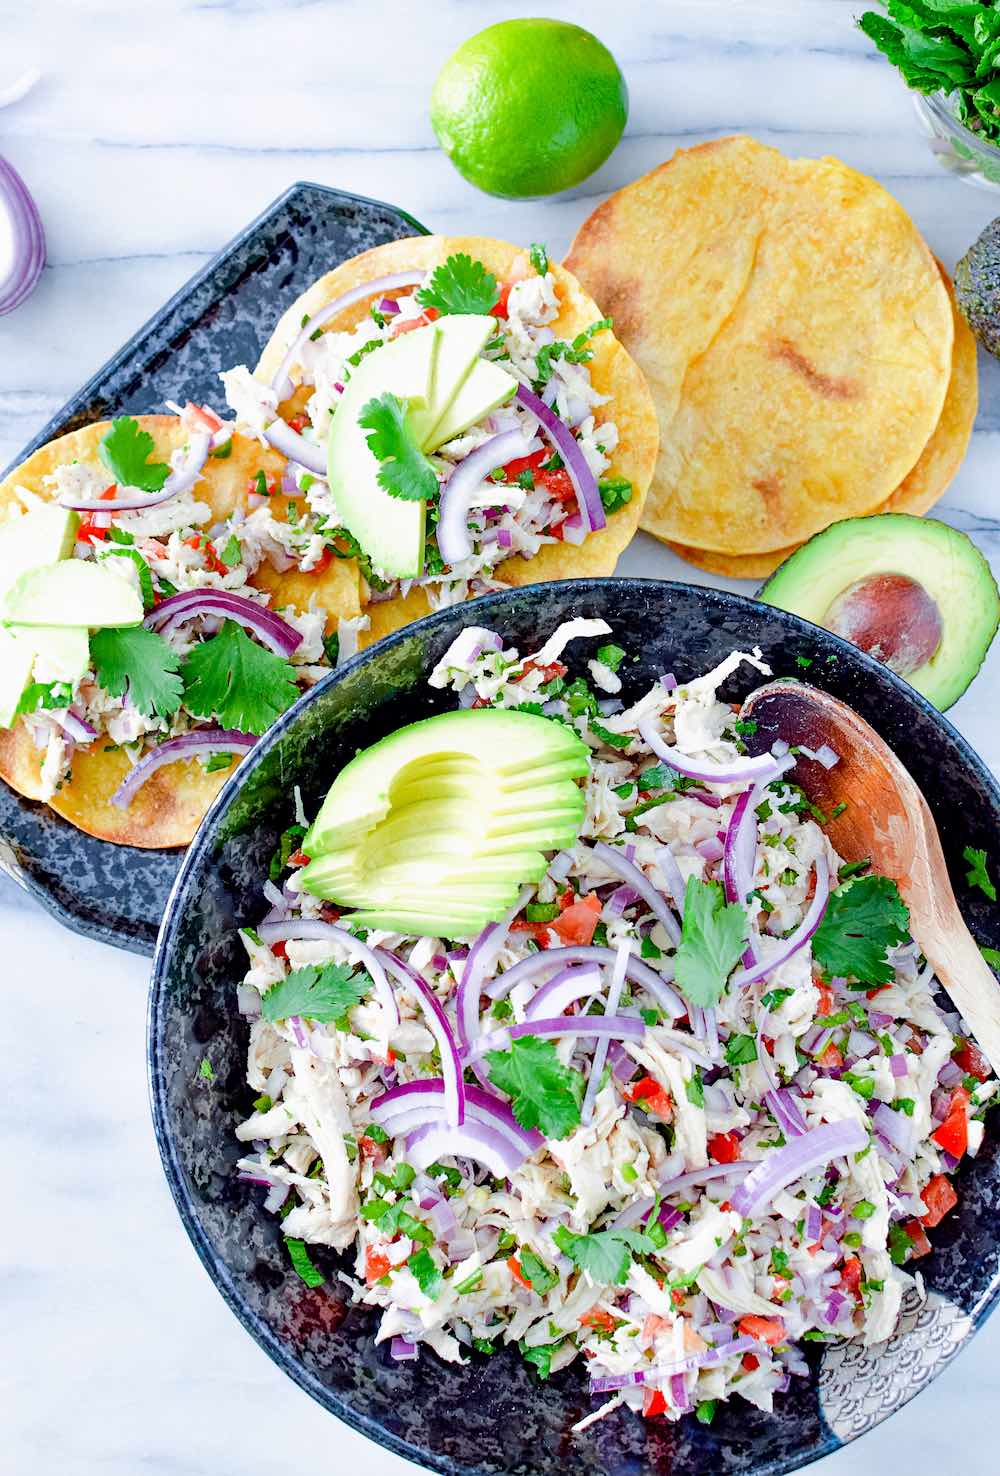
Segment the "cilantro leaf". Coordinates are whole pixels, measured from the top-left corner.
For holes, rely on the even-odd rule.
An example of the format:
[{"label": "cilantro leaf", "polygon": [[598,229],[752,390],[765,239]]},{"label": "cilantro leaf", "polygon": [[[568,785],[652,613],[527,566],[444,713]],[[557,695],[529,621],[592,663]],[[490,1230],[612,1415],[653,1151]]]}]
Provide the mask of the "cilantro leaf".
[{"label": "cilantro leaf", "polygon": [[428,1249],[424,1246],[408,1259],[407,1265],[416,1279],[421,1290],[429,1299],[434,1300],[439,1293],[443,1280],[441,1271],[433,1259]]},{"label": "cilantro leaf", "polygon": [[100,555],[100,561],[113,557],[127,557],[137,569],[144,611],[149,611],[155,603],[155,595],[152,576],[148,563],[135,547],[119,545],[105,548]]},{"label": "cilantro leaf", "polygon": [[633,1252],[652,1252],[655,1248],[653,1240],[643,1232],[628,1230],[611,1230],[579,1235],[561,1225],[553,1234],[553,1241],[581,1270],[586,1271],[596,1285],[622,1285],[627,1281]]},{"label": "cilantro leaf", "polygon": [[549,264],[547,250],[544,244],[532,243],[529,250],[529,258],[537,274],[544,276],[549,271]]},{"label": "cilantro leaf", "polygon": [[294,680],[294,669],[289,663],[254,641],[234,621],[226,620],[220,633],[192,650],[183,664],[184,704],[193,715],[207,718],[216,717],[221,726],[261,734],[297,699],[299,692]]},{"label": "cilantro leaf", "polygon": [[987,871],[985,850],[975,849],[970,846],[966,846],[963,851],[963,857],[969,865],[969,870],[966,875],[966,880],[970,886],[978,887],[986,896],[990,900],[994,902],[998,899],[996,888]]},{"label": "cilantro leaf", "polygon": [[738,903],[726,904],[722,887],[718,882],[705,882],[691,876],[687,883],[682,934],[675,961],[677,985],[690,1003],[702,1007],[714,1005],[722,995],[730,973],[742,955],[748,934],[748,921],[746,911]]},{"label": "cilantro leaf", "polygon": [[524,1361],[534,1366],[540,1380],[545,1381],[550,1377],[552,1357],[560,1345],[558,1342],[546,1345],[537,1345],[530,1348],[522,1339],[518,1345]]},{"label": "cilantro leaf", "polygon": [[285,1236],[285,1242],[291,1263],[294,1269],[304,1283],[311,1289],[325,1284],[325,1278],[312,1262],[303,1240]]},{"label": "cilantro leaf", "polygon": [[32,681],[25,688],[17,704],[16,715],[29,714],[40,710],[64,708],[72,702],[73,690],[71,684],[66,682],[38,683]]},{"label": "cilantro leaf", "polygon": [[538,1128],[548,1139],[563,1139],[580,1124],[580,1112],[585,1083],[581,1073],[562,1064],[552,1043],[532,1036],[513,1039],[508,1050],[487,1052],[485,1057],[491,1082],[510,1097],[512,1110],[520,1125],[528,1129]]},{"label": "cilantro leaf", "polygon": [[996,109],[996,80],[980,85],[996,69],[1000,50],[1000,18],[991,5],[938,0],[886,0],[887,15],[872,10],[861,16],[857,24],[902,75],[909,88],[926,93],[940,91],[953,95],[957,118],[996,141],[1000,132]]},{"label": "cilantro leaf", "polygon": [[813,958],[828,975],[851,976],[865,982],[883,984],[892,983],[895,973],[886,960],[887,950],[904,942],[908,934],[909,914],[894,881],[884,876],[871,875],[851,879],[832,892],[823,919],[812,940]]},{"label": "cilantro leaf", "polygon": [[179,674],[180,658],[160,635],[141,626],[124,628],[107,628],[96,631],[90,638],[91,658],[99,684],[111,697],[122,698],[127,690],[130,701],[144,716],[168,718],[181,707],[183,683]]},{"label": "cilantro leaf", "polygon": [[204,1057],[201,1061],[199,1067],[199,1076],[206,1080],[211,1081],[215,1079],[215,1072],[208,1057]]},{"label": "cilantro leaf", "polygon": [[366,439],[373,454],[381,463],[376,480],[390,495],[407,500],[428,500],[438,493],[438,480],[433,466],[417,445],[408,424],[406,403],[388,392],[367,402],[359,413],[358,424],[371,432]]},{"label": "cilantro leaf", "polygon": [[139,423],[129,415],[113,419],[112,426],[99,443],[98,452],[100,459],[119,485],[133,487],[149,493],[160,492],[170,473],[169,465],[162,462],[150,462],[148,458],[154,450],[154,440],[150,433],[140,428]]},{"label": "cilantro leaf", "polygon": [[519,1261],[524,1278],[529,1281],[533,1289],[540,1295],[544,1295],[554,1286],[558,1283],[558,1274],[548,1266],[529,1248],[523,1248],[519,1255]]},{"label": "cilantro leaf", "polygon": [[996,971],[1000,972],[1000,950],[995,949],[984,945],[980,945],[980,950],[987,964]]},{"label": "cilantro leaf", "polygon": [[367,995],[373,982],[365,971],[353,972],[350,965],[329,963],[321,968],[312,965],[294,970],[265,992],[260,1003],[263,1019],[274,1022],[298,1016],[322,1022],[335,1022],[340,1020]]},{"label": "cilantro leaf", "polygon": [[242,547],[235,533],[231,533],[219,556],[221,561],[228,568],[232,568],[242,562]]},{"label": "cilantro leaf", "polygon": [[728,1064],[733,1065],[747,1064],[756,1060],[756,1045],[753,1037],[745,1034],[737,1034],[730,1036],[725,1047],[725,1057]]},{"label": "cilantro leaf", "polygon": [[465,253],[455,253],[435,269],[429,281],[414,294],[422,306],[436,308],[440,314],[488,314],[498,301],[500,295],[497,280],[482,264]]}]

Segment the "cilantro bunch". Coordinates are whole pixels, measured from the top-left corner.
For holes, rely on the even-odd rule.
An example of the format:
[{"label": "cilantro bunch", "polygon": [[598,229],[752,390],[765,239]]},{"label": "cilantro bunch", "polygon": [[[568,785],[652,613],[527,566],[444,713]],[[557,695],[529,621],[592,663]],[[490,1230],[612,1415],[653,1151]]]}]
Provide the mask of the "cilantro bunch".
[{"label": "cilantro bunch", "polygon": [[886,0],[886,14],[867,10],[857,24],[901,74],[909,88],[927,94],[938,92],[953,96],[957,117],[965,126],[992,142],[1000,142],[1000,12],[992,4],[950,0]]}]

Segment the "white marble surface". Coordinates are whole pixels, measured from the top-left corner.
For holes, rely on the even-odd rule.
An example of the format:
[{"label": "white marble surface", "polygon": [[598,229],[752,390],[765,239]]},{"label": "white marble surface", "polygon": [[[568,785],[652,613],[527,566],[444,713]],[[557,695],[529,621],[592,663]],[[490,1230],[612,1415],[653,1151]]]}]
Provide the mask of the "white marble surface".
[{"label": "white marble surface", "polygon": [[[4,464],[66,398],[188,276],[288,183],[303,177],[395,201],[433,229],[474,231],[521,240],[545,239],[557,254],[598,197],[667,157],[677,145],[741,128],[792,153],[833,153],[880,178],[908,207],[949,266],[1000,207],[1000,200],[955,181],[933,163],[902,87],[853,28],[856,0],[580,0],[541,7],[454,0],[412,5],[388,0],[163,0],[158,4],[105,0],[0,0],[0,86],[27,65],[40,65],[45,78],[28,100],[0,115],[0,149],[33,185],[48,230],[49,266],[33,299],[0,324],[0,465]],[[338,1424],[281,1375],[243,1332],[208,1281],[180,1228],[159,1169],[147,1108],[143,1058],[146,962],[70,936],[7,883],[0,882],[0,977],[6,987],[2,1031],[7,1130],[0,1251],[6,1348],[0,1384],[0,1472],[46,1476],[266,1476],[294,1453],[320,1470],[401,1476],[407,1466]],[[633,106],[626,139],[598,175],[567,196],[544,204],[488,200],[463,183],[437,149],[425,114],[433,71],[459,39],[491,21],[540,9],[593,27],[617,55],[627,74]],[[884,1427],[817,1466],[827,1476],[893,1469],[915,1476],[994,1476],[997,1466],[992,1410],[1000,1393],[1000,1320],[927,1392]],[[1000,564],[1000,370],[983,365],[983,402],[971,453],[940,510]],[[994,766],[1000,770],[1000,649],[950,716]],[[625,570],[707,581],[648,539],[626,555]]]}]

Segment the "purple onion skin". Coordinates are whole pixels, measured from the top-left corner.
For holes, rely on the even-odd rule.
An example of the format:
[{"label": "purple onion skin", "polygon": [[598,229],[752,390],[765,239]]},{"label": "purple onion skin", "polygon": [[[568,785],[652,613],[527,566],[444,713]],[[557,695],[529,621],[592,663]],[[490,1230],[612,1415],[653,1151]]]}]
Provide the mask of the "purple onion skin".
[{"label": "purple onion skin", "polygon": [[35,203],[22,178],[9,162],[0,157],[0,208],[9,216],[14,248],[14,256],[11,273],[0,284],[0,316],[12,312],[30,295],[36,286],[46,262],[46,246],[43,226]]}]

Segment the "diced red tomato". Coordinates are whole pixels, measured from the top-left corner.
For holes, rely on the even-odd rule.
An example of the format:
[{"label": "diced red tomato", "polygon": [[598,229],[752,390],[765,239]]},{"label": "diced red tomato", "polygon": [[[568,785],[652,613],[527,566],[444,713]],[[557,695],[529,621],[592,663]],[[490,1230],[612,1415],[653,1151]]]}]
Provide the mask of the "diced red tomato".
[{"label": "diced red tomato", "polygon": [[330,565],[333,559],[332,551],[327,547],[311,569],[307,571],[310,575],[317,576],[321,575]]},{"label": "diced red tomato", "polygon": [[659,1390],[644,1389],[643,1396],[643,1408],[642,1413],[645,1418],[650,1418],[665,1414],[668,1407],[667,1401],[663,1392]]},{"label": "diced red tomato", "polygon": [[367,1135],[362,1135],[358,1141],[358,1147],[364,1157],[376,1164],[381,1164],[387,1159],[387,1148],[386,1144],[379,1142]]},{"label": "diced red tomato", "polygon": [[548,529],[548,534],[559,541],[564,541],[564,525],[565,519],[558,523],[550,525]]},{"label": "diced red tomato", "polygon": [[541,466],[543,462],[549,458],[550,452],[544,447],[539,450],[524,457],[516,458],[505,464],[502,468],[507,482],[513,482],[526,470],[534,471]]},{"label": "diced red tomato", "polygon": [[372,1286],[388,1273],[391,1268],[391,1263],[388,1257],[370,1246],[365,1249],[365,1273],[367,1285]]},{"label": "diced red tomato", "polygon": [[650,1343],[661,1329],[669,1328],[672,1324],[670,1320],[658,1314],[650,1313],[645,1318],[642,1329],[642,1341],[646,1344]]},{"label": "diced red tomato", "polygon": [[215,413],[207,407],[198,405],[189,400],[184,407],[184,412],[188,419],[194,421],[213,433],[221,428],[223,422]]},{"label": "diced red tomato", "polygon": [[526,1288],[531,1289],[531,1284],[530,1279],[526,1278],[517,1257],[512,1255],[508,1257],[506,1263],[512,1275],[516,1281]]},{"label": "diced red tomato", "polygon": [[210,540],[202,535],[195,535],[183,541],[186,546],[202,553],[209,570],[223,576],[229,572],[227,567],[218,556]]},{"label": "diced red tomato", "polygon": [[[82,518],[77,533],[77,541],[93,544],[107,539],[109,528],[101,525],[95,520],[107,518],[108,514],[96,513],[89,513]],[[100,493],[101,500],[109,500],[115,497],[117,490],[117,484],[111,484]]]},{"label": "diced red tomato", "polygon": [[824,983],[817,983],[818,999],[817,1013],[821,1017],[826,1017],[834,1012],[835,995],[831,987]]},{"label": "diced red tomato", "polygon": [[[522,668],[522,676],[534,671],[541,672],[546,682],[550,681],[557,677],[564,677],[568,669],[566,665],[557,661],[542,665],[529,660]],[[567,888],[561,896],[560,900],[562,905],[567,906],[574,900],[576,895],[571,888]],[[563,904],[562,901],[563,897],[567,899]]]},{"label": "diced red tomato", "polygon": [[945,1151],[950,1153],[956,1158],[961,1158],[967,1150],[968,1142],[968,1118],[967,1109],[971,1099],[970,1094],[964,1087],[957,1087],[952,1095],[947,1116],[942,1124],[932,1135],[933,1140]]},{"label": "diced red tomato", "polygon": [[988,1060],[973,1040],[965,1040],[961,1048],[955,1053],[953,1058],[964,1073],[975,1077],[980,1081],[986,1081],[990,1074],[990,1065]]},{"label": "diced red tomato", "polygon": [[671,1300],[675,1307],[679,1308],[683,1306],[685,1301],[685,1294],[679,1288],[675,1288],[670,1291]]},{"label": "diced red tomato", "polygon": [[637,1081],[623,1087],[623,1095],[630,1101],[642,1107],[645,1111],[669,1120],[673,1114],[672,1099],[668,1091],[651,1076],[645,1075]]},{"label": "diced red tomato", "polygon": [[536,922],[531,922],[525,919],[517,919],[511,925],[510,930],[517,932],[527,932],[532,936],[541,948],[548,948],[550,944],[549,928],[552,924]]},{"label": "diced red tomato", "polygon": [[301,849],[297,849],[289,855],[288,860],[289,866],[298,867],[303,866],[309,863],[311,858]]},{"label": "diced red tomato", "polygon": [[[275,476],[265,474],[264,480],[266,492],[262,495],[273,496],[279,489],[279,485]],[[257,475],[247,479],[246,492],[248,496],[255,495],[261,495]]]},{"label": "diced red tomato", "polygon": [[717,1163],[731,1163],[737,1161],[740,1155],[740,1137],[734,1132],[715,1134],[708,1142],[708,1153]]},{"label": "diced red tomato", "polygon": [[745,1335],[753,1338],[770,1346],[774,1346],[785,1341],[786,1335],[783,1320],[779,1318],[771,1318],[754,1315],[749,1315],[741,1318],[738,1323],[739,1330]]},{"label": "diced red tomato", "polygon": [[958,1203],[958,1196],[950,1180],[942,1174],[934,1176],[921,1192],[921,1197],[927,1207],[927,1213],[921,1217],[921,1223],[930,1228],[937,1226],[945,1216]]},{"label": "diced red tomato", "polygon": [[919,1220],[914,1219],[906,1223],[904,1229],[913,1243],[913,1255],[915,1259],[930,1253],[932,1246]]},{"label": "diced red tomato", "polygon": [[757,1357],[750,1353],[746,1353],[741,1360],[741,1365],[745,1371],[751,1372],[756,1371],[759,1367],[759,1361]]},{"label": "diced red tomato", "polygon": [[579,1322],[581,1326],[602,1331],[612,1332],[616,1326],[616,1320],[609,1311],[595,1307],[580,1317]]},{"label": "diced red tomato", "polygon": [[303,413],[298,413],[289,418],[288,423],[289,427],[294,431],[301,434],[309,424],[309,417]]},{"label": "diced red tomato", "polygon": [[287,946],[285,941],[280,940],[271,945],[271,951],[274,956],[283,959],[287,959]]},{"label": "diced red tomato", "polygon": [[576,494],[568,472],[564,468],[550,471],[538,470],[535,478],[536,484],[541,484],[551,496],[560,501],[575,500]]},{"label": "diced red tomato", "polygon": [[591,945],[602,908],[601,900],[594,892],[570,905],[549,925],[565,945]]},{"label": "diced red tomato", "polygon": [[844,1057],[842,1051],[831,1041],[826,1047],[818,1059],[819,1067],[826,1069],[842,1069],[844,1064]]},{"label": "diced red tomato", "polygon": [[398,318],[394,319],[390,331],[390,336],[394,338],[428,325],[439,316],[438,310],[432,307],[427,307],[419,317],[411,319],[402,320]]},{"label": "diced red tomato", "polygon": [[508,303],[510,292],[514,283],[501,283],[499,298],[497,302],[490,310],[491,315],[499,319],[505,319],[508,315]]},{"label": "diced red tomato", "polygon": [[855,1297],[859,1294],[862,1271],[861,1261],[856,1257],[850,1257],[845,1260],[839,1284],[842,1290]]},{"label": "diced red tomato", "polygon": [[873,989],[866,992],[866,997],[869,1001],[873,1000],[886,989],[891,986],[887,985],[880,985]]}]

